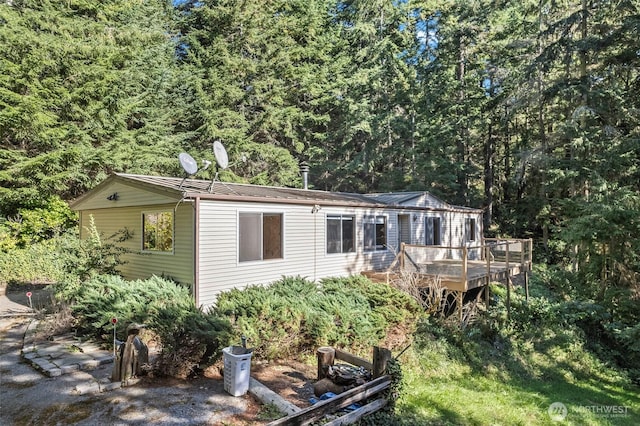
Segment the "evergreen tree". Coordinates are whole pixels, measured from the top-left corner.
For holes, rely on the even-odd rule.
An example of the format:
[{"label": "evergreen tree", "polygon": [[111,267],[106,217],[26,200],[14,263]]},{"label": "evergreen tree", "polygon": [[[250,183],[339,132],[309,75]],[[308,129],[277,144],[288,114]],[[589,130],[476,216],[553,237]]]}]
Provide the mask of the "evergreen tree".
[{"label": "evergreen tree", "polygon": [[2,71],[0,75],[0,176],[1,210],[7,214],[22,206],[37,205],[54,193],[68,199],[77,196],[101,180],[111,171],[156,172],[167,167],[166,158],[178,152],[179,136],[174,136],[172,117],[174,92],[181,84],[174,66],[174,44],[170,30],[171,5],[161,1],[146,2],[112,1],[98,3],[86,1],[61,2],[55,1],[15,1],[0,6],[0,44],[4,47],[0,52]]},{"label": "evergreen tree", "polygon": [[331,32],[325,1],[299,1],[255,2],[213,1],[184,2],[179,6],[183,16],[182,29],[184,46],[183,61],[198,77],[191,129],[197,132],[200,142],[207,144],[216,139],[223,140],[234,157],[246,156],[247,162],[235,169],[235,173],[251,182],[290,185],[299,183],[298,162],[311,157],[325,139],[324,129],[328,120],[325,105],[332,95],[327,87],[332,78],[329,68],[332,59],[329,55]]}]

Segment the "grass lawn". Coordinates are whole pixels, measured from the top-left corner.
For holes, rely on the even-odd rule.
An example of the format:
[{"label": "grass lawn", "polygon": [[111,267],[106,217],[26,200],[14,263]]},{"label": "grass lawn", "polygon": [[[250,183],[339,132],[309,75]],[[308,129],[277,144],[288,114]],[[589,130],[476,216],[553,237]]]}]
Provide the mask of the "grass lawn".
[{"label": "grass lawn", "polygon": [[[598,378],[576,380],[562,366],[547,371],[556,374],[549,377],[507,377],[510,371],[490,372],[473,371],[462,363],[450,363],[445,371],[433,371],[433,365],[418,365],[405,368],[406,387],[404,396],[399,403],[400,412],[424,424],[503,425],[536,425],[559,424],[549,416],[549,406],[555,402],[562,402],[568,411],[564,424],[589,425],[640,425],[640,390],[615,379],[604,381]],[[617,413],[606,414],[603,410],[616,410]],[[615,372],[610,373],[615,377]]]},{"label": "grass lawn", "polygon": [[[461,331],[432,331],[427,324],[418,335],[411,351],[407,351],[401,359],[405,381],[404,393],[398,404],[400,418],[407,424],[514,425],[640,425],[640,388],[632,384],[624,373],[606,364],[585,348],[582,336],[575,328],[554,326],[526,327],[524,331],[505,330],[486,336],[475,325]],[[548,410],[553,403],[551,415]]]}]

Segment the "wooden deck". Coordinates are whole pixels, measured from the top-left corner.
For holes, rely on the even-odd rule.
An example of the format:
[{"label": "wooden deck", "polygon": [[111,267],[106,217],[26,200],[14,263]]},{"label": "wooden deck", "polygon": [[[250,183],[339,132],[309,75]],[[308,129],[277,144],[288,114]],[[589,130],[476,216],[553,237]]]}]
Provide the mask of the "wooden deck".
[{"label": "wooden deck", "polygon": [[[476,288],[485,286],[494,281],[505,282],[511,277],[531,270],[532,264],[532,240],[498,239],[486,239],[483,245],[471,247],[443,247],[408,245],[403,244],[400,252],[389,268],[385,271],[366,271],[362,274],[376,280],[385,281],[389,283],[396,279],[400,279],[401,275],[408,272],[417,274],[419,285],[426,287],[438,282],[441,287],[454,291],[465,292]],[[450,258],[436,259],[444,253]],[[428,260],[418,258],[433,258]],[[474,256],[478,259],[469,259]]]}]

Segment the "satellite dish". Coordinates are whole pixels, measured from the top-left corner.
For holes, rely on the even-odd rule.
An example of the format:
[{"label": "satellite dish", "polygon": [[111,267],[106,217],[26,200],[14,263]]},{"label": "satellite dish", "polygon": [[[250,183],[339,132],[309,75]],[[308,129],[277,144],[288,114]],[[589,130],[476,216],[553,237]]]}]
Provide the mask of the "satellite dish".
[{"label": "satellite dish", "polygon": [[184,152],[179,154],[179,160],[181,165],[185,172],[189,175],[193,175],[197,173],[198,167],[197,163],[193,157],[187,153]]},{"label": "satellite dish", "polygon": [[228,167],[228,156],[226,150],[223,145],[220,141],[216,140],[213,144],[213,149],[215,158],[217,163],[220,168],[225,169]]}]

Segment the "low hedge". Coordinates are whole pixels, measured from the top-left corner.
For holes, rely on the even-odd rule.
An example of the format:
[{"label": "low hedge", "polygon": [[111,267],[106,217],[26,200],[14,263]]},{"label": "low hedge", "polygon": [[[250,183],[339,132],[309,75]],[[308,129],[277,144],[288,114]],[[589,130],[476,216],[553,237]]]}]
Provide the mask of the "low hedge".
[{"label": "low hedge", "polygon": [[156,373],[178,377],[185,377],[215,362],[230,339],[230,325],[228,321],[202,311],[196,307],[189,289],[174,282],[155,276],[145,280],[128,281],[119,276],[109,275],[99,275],[81,284],[65,288],[59,285],[58,292],[72,299],[71,307],[79,332],[103,338],[108,341],[113,332],[112,318],[117,318],[117,335],[122,341],[126,336],[126,327],[132,323],[143,323],[152,331],[159,341],[161,352],[154,365]]},{"label": "low hedge", "polygon": [[[214,312],[219,316],[228,318],[233,325],[238,340],[240,335],[246,335],[256,355],[270,359],[280,358],[299,353],[315,351],[318,346],[329,345],[346,349],[356,353],[370,353],[372,345],[392,346],[391,339],[397,344],[405,344],[415,327],[415,320],[421,311],[419,306],[410,296],[387,285],[374,283],[361,275],[346,278],[328,278],[317,284],[301,277],[286,277],[268,286],[251,286],[242,290],[236,289],[220,294]],[[388,339],[390,333],[404,333],[400,338]]]}]

